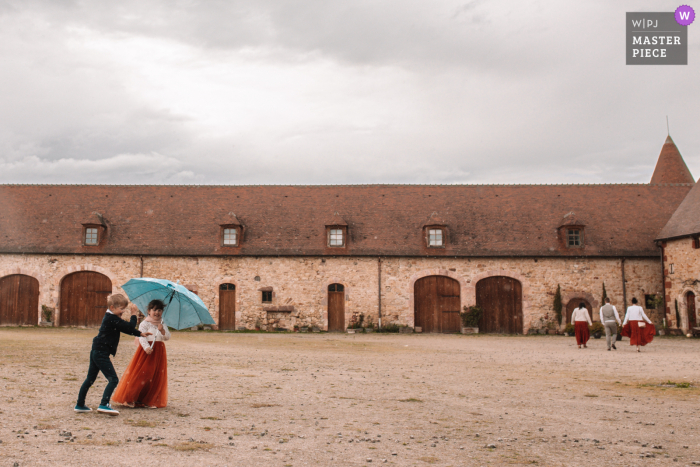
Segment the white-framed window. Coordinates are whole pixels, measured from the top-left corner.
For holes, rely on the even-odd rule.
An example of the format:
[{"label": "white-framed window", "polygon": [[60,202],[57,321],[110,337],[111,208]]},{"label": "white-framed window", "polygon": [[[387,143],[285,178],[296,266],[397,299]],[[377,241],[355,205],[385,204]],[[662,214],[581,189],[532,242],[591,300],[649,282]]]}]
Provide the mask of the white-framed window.
[{"label": "white-framed window", "polygon": [[238,228],[223,228],[223,246],[238,246]]},{"label": "white-framed window", "polygon": [[579,247],[583,245],[583,231],[580,229],[567,229],[567,247]]},{"label": "white-framed window", "polygon": [[84,239],[85,245],[97,245],[99,240],[99,237],[98,228],[94,227],[89,227],[85,228],[85,237]]},{"label": "white-framed window", "polygon": [[344,246],[344,242],[343,229],[337,228],[331,228],[329,231],[329,243],[328,243],[330,247],[340,247]]},{"label": "white-framed window", "polygon": [[428,247],[440,247],[444,246],[443,230],[438,228],[432,228],[428,230]]}]

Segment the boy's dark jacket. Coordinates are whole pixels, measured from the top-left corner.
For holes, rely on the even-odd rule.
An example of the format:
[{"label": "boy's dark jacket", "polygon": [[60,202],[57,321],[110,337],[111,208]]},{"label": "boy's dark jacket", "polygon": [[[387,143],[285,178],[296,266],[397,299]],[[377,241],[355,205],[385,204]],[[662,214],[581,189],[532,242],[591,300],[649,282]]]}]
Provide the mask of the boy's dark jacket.
[{"label": "boy's dark jacket", "polygon": [[130,334],[139,337],[141,336],[141,332],[135,328],[137,320],[136,316],[132,316],[129,322],[125,321],[118,316],[109,312],[106,312],[97,336],[93,340],[92,350],[103,351],[115,356],[120,338],[120,333]]}]

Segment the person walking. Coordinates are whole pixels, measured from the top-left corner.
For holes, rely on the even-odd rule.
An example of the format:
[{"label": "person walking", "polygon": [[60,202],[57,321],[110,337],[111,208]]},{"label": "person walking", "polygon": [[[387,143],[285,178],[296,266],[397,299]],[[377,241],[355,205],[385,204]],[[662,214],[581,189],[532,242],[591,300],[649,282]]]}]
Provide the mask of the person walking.
[{"label": "person walking", "polygon": [[638,302],[636,298],[632,298],[632,305],[627,310],[623,325],[622,335],[630,338],[630,345],[637,345],[637,352],[641,352],[641,347],[651,342],[655,333],[655,327],[651,321],[646,315],[642,307],[637,305]]},{"label": "person walking", "polygon": [[108,381],[104,390],[102,398],[97,410],[98,412],[114,416],[119,415],[119,412],[111,407],[110,402],[112,394],[119,382],[117,375],[110,357],[116,355],[121,333],[132,335],[138,337],[145,337],[150,336],[152,332],[143,332],[135,329],[138,311],[133,312],[129,323],[121,318],[129,302],[122,294],[112,294],[107,297],[108,310],[106,312],[97,336],[93,340],[89,361],[89,368],[86,378],[79,391],[78,398],[74,411],[80,413],[90,412],[92,409],[86,406],[86,398],[88,391],[101,371]]},{"label": "person walking", "polygon": [[617,327],[621,322],[616,308],[610,302],[610,298],[606,297],[604,306],[600,308],[600,319],[604,326],[606,335],[607,350],[616,349],[615,343],[617,336]]},{"label": "person walking", "polygon": [[170,339],[171,334],[167,326],[162,321],[163,310],[165,306],[162,301],[155,299],[148,304],[147,310],[148,316],[139,324],[139,329],[142,333],[149,332],[152,336],[138,338],[139,344],[113,395],[112,400],[117,403],[136,408],[161,408],[166,407],[168,394],[167,375],[167,356],[164,342]]},{"label": "person walking", "polygon": [[575,327],[575,335],[579,350],[582,344],[584,348],[587,348],[587,342],[590,337],[589,325],[592,325],[590,316],[584,302],[581,302],[578,308],[573,311],[571,319]]}]

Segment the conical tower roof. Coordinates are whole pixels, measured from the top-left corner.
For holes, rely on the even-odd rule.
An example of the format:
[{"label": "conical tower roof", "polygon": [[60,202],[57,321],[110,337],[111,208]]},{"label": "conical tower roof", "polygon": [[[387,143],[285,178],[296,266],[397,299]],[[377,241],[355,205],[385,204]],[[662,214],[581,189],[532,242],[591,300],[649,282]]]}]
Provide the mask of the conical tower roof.
[{"label": "conical tower roof", "polygon": [[659,156],[650,184],[683,183],[694,183],[695,181],[691,173],[685,163],[678,149],[669,134],[666,139]]},{"label": "conical tower roof", "polygon": [[700,180],[688,193],[662,230],[657,239],[660,240],[684,237],[694,235],[700,233]]}]

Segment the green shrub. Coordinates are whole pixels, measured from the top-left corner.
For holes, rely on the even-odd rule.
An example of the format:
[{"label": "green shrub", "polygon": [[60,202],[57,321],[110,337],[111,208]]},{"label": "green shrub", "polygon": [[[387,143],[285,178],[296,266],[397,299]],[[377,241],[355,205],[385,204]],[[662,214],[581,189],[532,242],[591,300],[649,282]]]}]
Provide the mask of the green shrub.
[{"label": "green shrub", "polygon": [[553,308],[558,323],[561,324],[562,318],[562,309],[563,309],[561,292],[560,285],[558,284],[554,299]]},{"label": "green shrub", "polygon": [[480,307],[476,306],[472,306],[470,307],[464,306],[464,311],[460,315],[464,327],[478,327],[483,311]]},{"label": "green shrub", "polygon": [[574,334],[575,332],[575,326],[572,324],[570,323],[565,326],[564,332],[568,334]]},{"label": "green shrub", "polygon": [[375,332],[390,333],[399,333],[400,331],[400,325],[397,323],[388,323],[379,328],[376,329]]},{"label": "green shrub", "polygon": [[591,334],[600,333],[604,333],[605,329],[602,323],[598,322],[594,322],[589,328]]},{"label": "green shrub", "polygon": [[54,310],[55,309],[42,304],[42,316],[45,322],[51,322],[52,320]]}]

